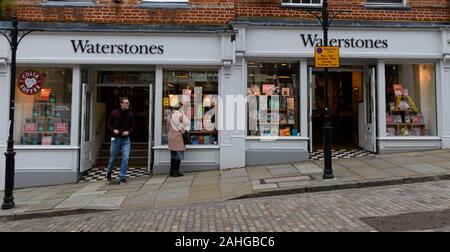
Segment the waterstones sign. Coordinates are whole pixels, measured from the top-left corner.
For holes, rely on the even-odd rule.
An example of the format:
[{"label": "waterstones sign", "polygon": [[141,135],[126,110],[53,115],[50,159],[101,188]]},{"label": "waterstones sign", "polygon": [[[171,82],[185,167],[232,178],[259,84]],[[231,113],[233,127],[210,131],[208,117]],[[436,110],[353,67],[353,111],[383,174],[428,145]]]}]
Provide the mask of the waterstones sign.
[{"label": "waterstones sign", "polygon": [[[375,49],[387,49],[389,46],[388,40],[384,39],[371,39],[349,38],[341,38],[337,39],[333,38],[328,40],[328,46],[334,47],[347,48]],[[322,38],[320,38],[318,34],[300,34],[302,44],[306,47],[320,47],[324,46],[324,42]]]},{"label": "waterstones sign", "polygon": [[164,45],[148,44],[143,44],[115,43],[107,43],[109,44],[92,42],[89,40],[70,40],[74,51],[77,54],[90,54],[119,55],[160,55],[164,54]]}]

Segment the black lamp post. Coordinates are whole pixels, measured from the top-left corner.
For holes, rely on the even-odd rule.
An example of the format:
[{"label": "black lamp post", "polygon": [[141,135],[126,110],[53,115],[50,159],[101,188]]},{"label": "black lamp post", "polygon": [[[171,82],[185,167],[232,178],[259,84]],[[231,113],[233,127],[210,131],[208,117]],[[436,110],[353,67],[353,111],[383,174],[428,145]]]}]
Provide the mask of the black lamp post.
[{"label": "black lamp post", "polygon": [[[330,121],[330,117],[328,105],[328,67],[324,67],[324,105],[323,118],[324,124],[322,128],[323,134],[324,156],[324,170],[323,179],[333,179],[334,177],[332,167],[332,127]],[[328,30],[330,25],[335,17],[342,13],[351,12],[346,10],[340,11],[333,11],[333,15],[334,16],[330,17],[330,12],[328,9],[328,0],[323,0],[322,8],[319,10],[305,10],[316,17],[321,24],[323,29],[323,46],[328,46]]]},{"label": "black lamp post", "polygon": [[13,141],[14,133],[14,122],[15,100],[15,93],[16,71],[16,54],[17,48],[22,39],[27,35],[32,32],[31,30],[25,31],[18,29],[18,22],[16,16],[14,16],[12,22],[12,28],[8,29],[0,30],[0,32],[8,41],[10,45],[11,51],[11,60],[10,83],[10,95],[9,118],[9,135],[7,143],[7,152],[5,153],[6,159],[5,182],[4,200],[2,205],[2,209],[11,209],[15,207],[14,199],[13,194],[14,185],[15,163],[14,140]]}]

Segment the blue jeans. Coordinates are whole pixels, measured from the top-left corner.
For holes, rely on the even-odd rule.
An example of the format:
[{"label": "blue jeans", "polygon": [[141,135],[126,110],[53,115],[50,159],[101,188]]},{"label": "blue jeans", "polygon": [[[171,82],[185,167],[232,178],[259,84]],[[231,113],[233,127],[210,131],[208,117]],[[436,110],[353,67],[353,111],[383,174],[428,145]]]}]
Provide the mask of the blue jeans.
[{"label": "blue jeans", "polygon": [[124,138],[117,138],[111,139],[110,156],[109,162],[108,165],[108,172],[112,173],[114,166],[114,164],[117,159],[118,154],[120,147],[122,150],[122,159],[120,169],[120,173],[119,178],[122,179],[126,179],[126,175],[128,168],[128,163],[131,145],[130,139],[131,138],[128,137]]}]

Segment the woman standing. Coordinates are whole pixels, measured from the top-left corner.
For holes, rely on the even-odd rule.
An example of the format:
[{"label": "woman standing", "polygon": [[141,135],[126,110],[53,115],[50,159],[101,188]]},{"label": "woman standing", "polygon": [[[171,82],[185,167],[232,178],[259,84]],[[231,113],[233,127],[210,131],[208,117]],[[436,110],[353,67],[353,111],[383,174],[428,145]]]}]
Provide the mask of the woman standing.
[{"label": "woman standing", "polygon": [[186,148],[185,147],[182,135],[185,131],[184,122],[188,118],[185,118],[183,114],[180,110],[184,104],[179,103],[177,107],[174,107],[167,120],[168,136],[168,147],[170,151],[171,156],[171,160],[170,177],[178,177],[183,176],[179,170],[181,162],[184,158],[184,152]]}]

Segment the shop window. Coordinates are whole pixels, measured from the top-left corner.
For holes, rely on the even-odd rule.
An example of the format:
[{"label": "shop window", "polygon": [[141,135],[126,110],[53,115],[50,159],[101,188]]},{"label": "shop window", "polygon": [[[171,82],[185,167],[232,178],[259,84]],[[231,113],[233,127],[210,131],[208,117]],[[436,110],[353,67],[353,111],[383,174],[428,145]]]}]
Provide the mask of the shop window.
[{"label": "shop window", "polygon": [[17,129],[14,136],[14,140],[16,144],[25,145],[70,145],[71,112],[72,90],[72,68],[54,68],[22,67],[17,69],[16,101],[15,122]]},{"label": "shop window", "polygon": [[437,136],[436,105],[436,91],[435,64],[403,64],[401,65],[386,65],[386,107],[387,111],[386,120],[386,131],[387,136]]},{"label": "shop window", "polygon": [[181,110],[186,120],[183,122],[185,126],[190,132],[191,136],[192,145],[217,145],[218,141],[217,120],[216,113],[218,113],[218,70],[164,70],[163,98],[162,145],[168,144],[168,138],[167,119],[173,109],[182,103]]},{"label": "shop window", "polygon": [[248,114],[248,136],[300,136],[299,103],[299,64],[281,63],[268,63],[248,62],[248,87],[247,92]]}]

